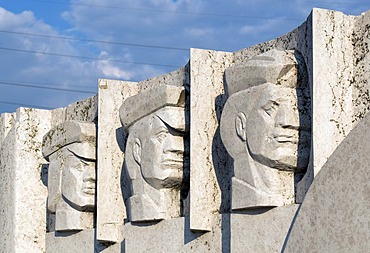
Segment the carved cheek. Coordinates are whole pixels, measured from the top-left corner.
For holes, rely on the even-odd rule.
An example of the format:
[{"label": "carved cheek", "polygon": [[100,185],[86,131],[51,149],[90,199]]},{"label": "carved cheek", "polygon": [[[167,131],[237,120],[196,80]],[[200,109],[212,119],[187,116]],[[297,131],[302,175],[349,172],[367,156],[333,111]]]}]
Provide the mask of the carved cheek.
[{"label": "carved cheek", "polygon": [[62,178],[62,192],[64,196],[68,199],[73,202],[77,202],[72,199],[81,194],[82,186],[82,180],[83,180],[82,176],[82,172],[75,168],[69,167],[65,168],[64,167]]}]

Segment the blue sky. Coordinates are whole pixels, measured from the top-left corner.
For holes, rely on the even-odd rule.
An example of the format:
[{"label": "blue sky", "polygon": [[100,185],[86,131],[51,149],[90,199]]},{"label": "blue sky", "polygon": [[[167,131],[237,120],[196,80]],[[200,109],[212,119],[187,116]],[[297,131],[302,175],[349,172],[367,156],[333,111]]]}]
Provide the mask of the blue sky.
[{"label": "blue sky", "polygon": [[22,105],[32,105],[37,108],[52,108],[63,107],[73,102],[90,96],[97,92],[97,78],[105,78],[138,81],[169,72],[187,63],[189,56],[189,48],[201,48],[232,52],[252,45],[278,37],[292,30],[304,22],[313,7],[337,10],[352,15],[358,15],[370,9],[370,1],[319,0],[315,1],[301,0],[148,0],[71,0],[0,0],[0,113],[13,112]]}]

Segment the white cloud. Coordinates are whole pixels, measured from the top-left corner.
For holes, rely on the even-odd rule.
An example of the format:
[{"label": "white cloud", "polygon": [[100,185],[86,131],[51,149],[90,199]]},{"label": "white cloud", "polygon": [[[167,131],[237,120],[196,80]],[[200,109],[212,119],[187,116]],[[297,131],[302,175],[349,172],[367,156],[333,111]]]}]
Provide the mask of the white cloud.
[{"label": "white cloud", "polygon": [[247,25],[243,26],[240,30],[240,33],[244,35],[253,34],[259,33],[271,30],[280,23],[282,23],[275,19],[273,20],[268,20],[262,23],[263,24],[251,25]]},{"label": "white cloud", "polygon": [[209,36],[213,34],[214,34],[214,30],[209,28],[201,29],[203,28],[187,28],[189,29],[185,29],[185,35],[197,37],[204,37]]},{"label": "white cloud", "polygon": [[[227,51],[233,51],[277,37],[292,30],[305,21],[313,5],[307,1],[297,0],[291,1],[283,0],[279,1],[255,0],[246,1],[238,0],[223,1],[191,0],[70,0],[77,5],[66,6],[64,13],[60,13],[66,23],[61,26],[46,23],[38,18],[42,18],[42,11],[38,12],[25,11],[15,14],[0,7],[0,30],[18,31],[55,36],[73,36],[96,40],[122,42],[134,44],[182,48],[194,47]],[[177,67],[156,66],[156,64],[183,66],[189,57],[189,51],[143,47],[137,47],[121,44],[97,43],[46,38],[34,36],[14,35],[0,32],[0,47],[5,47],[72,55],[86,56],[96,58],[114,59],[140,63],[149,63],[149,65],[113,62],[95,61],[77,58],[51,56],[0,50],[2,57],[0,64],[0,79],[50,83],[68,87],[86,86],[96,89],[98,78],[113,78],[138,81],[172,71]],[[62,106],[81,98],[84,94],[54,92],[50,93],[45,90],[20,89],[15,87],[0,85],[0,99],[33,104],[44,103],[48,106]],[[277,18],[283,16],[293,20],[285,20]],[[48,5],[53,9],[52,2],[43,4]],[[54,27],[66,27],[64,31]],[[115,8],[105,8],[100,6],[109,6]],[[96,5],[101,7],[94,7],[90,5]],[[361,0],[355,0],[358,4]],[[205,13],[200,15],[195,13]]]}]

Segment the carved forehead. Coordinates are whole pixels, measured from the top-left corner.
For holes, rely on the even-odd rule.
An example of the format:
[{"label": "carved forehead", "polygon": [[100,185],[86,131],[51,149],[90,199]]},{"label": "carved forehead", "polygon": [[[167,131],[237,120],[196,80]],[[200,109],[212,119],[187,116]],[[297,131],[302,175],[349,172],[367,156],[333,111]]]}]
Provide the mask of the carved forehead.
[{"label": "carved forehead", "polygon": [[[256,106],[260,106],[269,101],[274,101],[280,103],[288,102],[289,103],[296,104],[297,102],[297,93],[296,89],[279,85],[268,83],[267,82],[266,84],[255,86],[251,88],[253,95],[256,99],[255,100],[255,104]],[[253,104],[249,103],[247,105],[253,106]]]},{"label": "carved forehead", "polygon": [[297,103],[296,89],[270,83],[266,83],[261,85],[255,86],[238,92],[234,94],[229,97],[222,112],[223,116],[224,122],[221,121],[222,124],[234,124],[235,119],[240,112],[244,113],[247,116],[269,101],[284,102],[288,102],[293,104]]}]

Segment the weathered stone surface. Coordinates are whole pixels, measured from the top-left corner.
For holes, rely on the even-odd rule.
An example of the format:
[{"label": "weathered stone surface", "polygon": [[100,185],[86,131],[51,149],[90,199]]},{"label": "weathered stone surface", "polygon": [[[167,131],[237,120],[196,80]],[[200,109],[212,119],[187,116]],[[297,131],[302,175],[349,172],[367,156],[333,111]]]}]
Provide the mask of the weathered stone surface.
[{"label": "weathered stone surface", "polygon": [[152,252],[166,252],[164,253],[176,252],[231,252],[230,251],[227,241],[226,245],[222,245],[222,238],[223,236],[221,231],[222,221],[221,215],[218,214],[210,233],[195,233],[190,231],[188,218],[183,217],[174,219],[163,220],[155,224],[147,225],[133,225],[129,223],[125,225],[125,251],[121,252],[133,252],[137,253]]},{"label": "weathered stone surface", "polygon": [[299,205],[294,204],[288,206],[278,207],[267,210],[265,209],[251,211],[242,214],[232,213],[230,219],[230,232],[231,230],[230,238],[231,242],[230,245],[231,249],[230,252],[280,252],[284,246],[285,240]]},{"label": "weathered stone surface", "polygon": [[14,125],[14,121],[16,116],[15,113],[2,113],[0,119],[1,120],[0,127],[0,143],[2,142],[4,138],[8,135],[9,131],[11,130]]},{"label": "weathered stone surface", "polygon": [[45,252],[45,241],[46,217],[45,213],[47,189],[45,185],[46,181],[44,175],[45,171],[43,167],[45,161],[42,156],[41,149],[42,137],[51,126],[51,112],[47,111],[25,108],[19,108],[16,113],[12,115],[7,114],[0,117],[5,124],[0,126],[5,136],[2,140],[0,148],[0,223],[1,230],[0,235],[0,248],[2,252]]},{"label": "weathered stone surface", "polygon": [[95,175],[96,165],[96,125],[91,122],[85,122],[69,120],[53,128],[43,137],[42,150],[44,156],[50,163],[48,169],[48,211],[55,215],[55,231],[83,230],[84,229],[93,228],[93,213],[95,206],[95,186],[96,179]]},{"label": "weathered stone surface", "polygon": [[[242,63],[251,58],[262,53],[275,48],[281,50],[294,50],[301,55],[303,64],[306,65],[308,78],[308,86],[310,87],[311,105],[313,107],[312,97],[313,84],[314,86],[313,77],[314,77],[313,70],[313,28],[312,13],[303,24],[294,30],[283,36],[276,39],[234,52],[234,59],[235,65]],[[312,173],[313,169],[313,157],[312,150],[313,144],[311,145],[310,160],[307,169],[306,177],[303,183],[295,184],[295,203],[301,203],[304,197],[305,192],[309,186],[313,179]],[[311,131],[313,135],[314,125],[311,125]],[[312,114],[314,114],[316,110],[312,109]]]},{"label": "weathered stone surface", "polygon": [[69,105],[65,108],[63,108],[65,111],[65,121],[69,120],[73,120],[91,122],[96,121],[97,113],[97,96],[93,96],[82,100],[78,101]]},{"label": "weathered stone surface", "polygon": [[230,174],[231,170],[230,159],[221,141],[219,130],[219,122],[223,106],[226,100],[223,78],[225,69],[231,64],[232,58],[232,53],[195,49],[191,49],[190,56],[190,75],[191,79],[190,98],[190,204],[190,226],[191,230],[209,231],[213,228],[214,220],[218,213],[227,211],[230,207],[230,199],[229,195],[230,183]]},{"label": "weathered stone surface", "polygon": [[353,99],[353,107],[352,121],[356,122],[362,119],[365,114],[369,111],[370,95],[370,27],[370,11],[368,11],[355,18],[354,30],[351,38],[352,40],[354,61],[353,59],[353,77],[351,83],[353,87],[353,91],[352,95]]},{"label": "weathered stone surface", "polygon": [[183,87],[179,87],[167,85],[157,87],[126,99],[123,103],[120,109],[120,117],[123,126],[128,133],[128,137],[125,152],[125,167],[131,182],[131,196],[128,198],[129,216],[130,221],[147,221],[165,219],[179,217],[182,211],[181,209],[182,205],[181,192],[187,184],[188,179],[185,172],[187,157],[185,150],[184,136],[186,132],[185,111],[185,91]]},{"label": "weathered stone surface", "polygon": [[119,116],[119,109],[125,99],[138,93],[139,88],[137,83],[114,80],[99,79],[98,102],[98,112],[97,161],[97,211],[96,238],[100,241],[119,242],[123,240],[122,229],[124,219],[127,218],[126,208],[124,204],[124,198],[129,193],[123,193],[128,186],[122,180],[122,173],[124,157],[125,135],[122,128]]},{"label": "weathered stone surface", "polygon": [[159,86],[166,85],[180,86],[180,87],[184,86],[189,85],[189,64],[187,64],[187,65],[176,70],[166,74],[141,81],[138,83],[141,92],[155,88]]},{"label": "weathered stone surface", "polygon": [[338,12],[320,9],[314,9],[306,22],[296,29],[281,37],[234,53],[235,65],[243,61],[271,48],[286,49],[294,49],[300,52],[307,67],[311,92],[312,114],[312,140],[310,162],[305,176],[296,187],[296,202],[302,202],[304,195],[317,173],[338,145],[354,126],[356,121],[361,118],[368,109],[367,105],[368,76],[362,69],[366,68],[364,63],[368,56],[369,47],[366,43],[367,36],[361,36],[366,34],[366,28],[368,13],[357,18]]},{"label": "weathered stone surface", "polygon": [[68,253],[77,253],[75,252],[84,253],[88,253],[101,252],[104,248],[103,246],[98,244],[94,239],[94,233],[95,233],[94,229],[88,229],[77,233],[65,232],[64,233],[52,232],[46,234],[46,252],[55,253],[59,252]]},{"label": "weathered stone surface", "polygon": [[[189,64],[173,72],[136,83],[108,80],[99,80],[99,95],[72,104],[64,108],[48,111],[21,108],[15,114],[3,114],[0,119],[0,203],[0,226],[0,252],[45,252],[45,242],[47,252],[94,252],[273,252],[320,251],[331,252],[365,251],[369,248],[368,209],[367,169],[368,135],[361,135],[368,130],[370,123],[361,120],[370,108],[370,84],[369,45],[370,11],[356,18],[332,11],[316,9],[301,26],[280,38],[232,53],[192,49]],[[231,212],[231,189],[232,161],[220,139],[219,121],[222,112],[227,112],[226,99],[245,90],[243,85],[259,84],[269,96],[288,94],[290,108],[299,107],[299,94],[280,92],[273,87],[279,69],[250,69],[247,74],[237,67],[271,49],[293,50],[307,68],[308,82],[310,88],[312,140],[308,172],[300,183],[295,182],[296,202],[301,203],[309,186],[314,182],[306,197],[292,231],[288,232],[297,204],[270,209],[243,210],[254,197],[241,191],[237,195],[239,200],[232,202],[235,212]],[[49,166],[49,180],[46,180],[46,163],[41,154],[41,136],[55,126],[68,120],[98,123],[98,200],[96,230],[85,229],[77,233],[63,232],[48,235],[45,241],[45,230],[83,229],[93,227],[93,212],[84,212],[86,208],[92,210],[93,204],[79,205],[71,201],[77,209],[70,209],[68,203],[57,204],[61,198],[61,187],[70,192],[67,186],[59,185],[62,170],[52,170],[53,166],[61,167],[64,161]],[[177,159],[175,176],[152,166],[161,153],[161,147],[181,146],[174,153],[182,157],[182,167]],[[136,131],[147,137],[153,133],[145,125],[162,126],[165,131],[151,137],[166,144],[158,148],[145,148],[146,159],[140,153],[148,139],[126,145],[127,129],[130,137]],[[61,134],[61,141],[48,151],[51,160],[58,159],[63,160],[66,155],[81,156],[82,149],[70,144],[70,150],[65,153],[56,150],[77,136]],[[59,217],[65,217],[63,225],[58,225],[58,214],[45,217],[46,184],[54,198],[49,198],[49,210],[59,211]],[[118,109],[127,98],[136,109],[126,109],[128,115],[121,126]],[[279,203],[288,204],[293,202],[292,174],[282,183],[289,186],[284,194],[290,196]],[[123,200],[135,207],[137,216],[128,221]],[[129,164],[128,156],[135,165],[151,165],[145,169],[125,170],[123,163]],[[159,90],[166,91],[168,85],[174,86],[158,100],[149,100]],[[134,97],[137,93],[150,95],[143,100],[148,104],[142,107]],[[223,142],[232,149],[236,147],[236,143],[227,137]],[[257,136],[260,132],[257,120],[248,120],[254,123],[253,133]],[[139,198],[131,198],[134,188],[144,194]],[[275,83],[295,83],[284,76]],[[188,187],[185,179],[190,175],[190,197],[186,198]],[[243,127],[232,129],[243,138]],[[189,145],[191,155],[189,168],[186,157]],[[141,177],[131,190],[129,179],[135,182],[137,176]],[[277,102],[266,95],[256,97]],[[164,100],[172,100],[167,106],[160,105]],[[242,84],[230,88],[227,82]],[[136,114],[132,112],[141,109],[148,112]],[[72,224],[89,220],[75,228]],[[107,242],[105,249],[97,241]],[[177,94],[178,89],[184,92],[182,97]],[[297,128],[297,124],[290,124],[289,128]],[[91,216],[81,219],[81,213]],[[190,137],[182,134],[190,130]],[[259,71],[265,71],[261,80]],[[271,108],[263,108],[267,114]],[[235,176],[243,174],[236,170]],[[233,191],[239,189],[233,184]],[[290,234],[290,240],[283,241]],[[358,127],[351,131],[359,121]],[[238,122],[233,119],[225,121]]]},{"label": "weathered stone surface", "polygon": [[221,136],[227,150],[234,159],[234,171],[232,181],[232,209],[234,210],[260,207],[288,205],[294,203],[294,187],[296,174],[305,172],[308,163],[310,150],[310,118],[311,114],[308,82],[305,65],[299,62],[293,51],[286,51],[273,49],[256,56],[245,62],[226,69],[226,84],[229,96],[222,113],[221,122]]},{"label": "weathered stone surface", "polygon": [[[8,252],[45,252],[46,213],[47,179],[47,171],[46,162],[42,154],[42,137],[48,130],[56,125],[65,121],[66,117],[70,117],[65,108],[56,109],[51,111],[25,108],[19,108],[16,113],[1,115],[0,124],[0,200],[0,225],[2,229],[0,236],[0,245],[1,251]],[[69,112],[79,115],[81,113],[73,110],[71,105]],[[84,115],[91,118],[90,112]]]},{"label": "weathered stone surface", "polygon": [[367,114],[349,134],[333,153],[317,175],[306,196],[295,221],[284,252],[366,252],[370,247],[370,230],[369,225],[370,215],[369,211],[370,207],[369,197],[370,189],[370,175],[368,169],[370,166],[370,159],[369,155],[370,149],[370,135],[367,134],[370,128],[370,114]]}]

